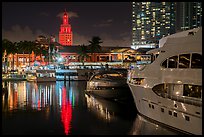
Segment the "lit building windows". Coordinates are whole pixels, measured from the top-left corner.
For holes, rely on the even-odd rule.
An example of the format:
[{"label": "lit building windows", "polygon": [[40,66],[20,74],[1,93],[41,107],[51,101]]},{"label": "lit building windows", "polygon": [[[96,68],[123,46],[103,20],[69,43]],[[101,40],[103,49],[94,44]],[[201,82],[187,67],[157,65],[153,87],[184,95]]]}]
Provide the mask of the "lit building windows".
[{"label": "lit building windows", "polygon": [[142,22],[139,20],[137,20],[137,24],[140,24]]},{"label": "lit building windows", "polygon": [[[141,44],[141,38],[145,44],[147,42],[146,39],[150,39],[150,37],[152,41],[148,40],[148,42],[155,43],[153,42],[158,41],[158,39],[162,37],[163,33],[164,35],[168,35],[165,33],[172,32],[172,33],[175,31],[166,30],[166,26],[173,30],[170,25],[173,24],[175,24],[175,16],[173,11],[170,15],[170,10],[168,10],[168,7],[172,6],[173,8],[172,4],[173,2],[161,2],[157,3],[153,2],[135,2],[135,6],[134,6],[133,10],[135,13],[135,17],[133,17],[133,28],[136,28],[136,31],[132,31],[134,38],[133,36],[134,41],[134,45],[138,45],[137,42],[140,44]],[[167,24],[165,23],[166,21],[170,23]],[[136,22],[134,21],[135,19],[136,21]],[[156,35],[157,37],[154,36]],[[132,44],[133,46],[133,41]]]}]

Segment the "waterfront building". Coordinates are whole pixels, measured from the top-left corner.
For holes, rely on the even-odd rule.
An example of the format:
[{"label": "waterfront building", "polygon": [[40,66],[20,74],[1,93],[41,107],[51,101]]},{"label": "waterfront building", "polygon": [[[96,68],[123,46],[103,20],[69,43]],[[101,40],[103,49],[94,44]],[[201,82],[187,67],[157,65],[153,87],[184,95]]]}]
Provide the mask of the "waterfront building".
[{"label": "waterfront building", "polygon": [[[85,60],[88,62],[105,62],[118,61],[122,61],[122,60],[126,61],[130,61],[133,56],[135,55],[136,51],[132,49],[129,47],[101,47],[101,48],[100,52],[94,54],[96,55],[92,56],[90,51],[87,52],[87,53],[89,56],[90,57]],[[80,46],[73,46],[69,47],[62,47],[59,51],[59,52],[63,59],[67,60],[67,62],[78,62],[79,60],[78,54],[80,51]]]},{"label": "waterfront building", "polygon": [[59,43],[64,46],[71,46],[73,43],[73,38],[71,25],[69,23],[68,12],[67,14],[66,9],[63,16],[63,22],[60,27],[59,36]]},{"label": "waterfront building", "polygon": [[[46,65],[49,63],[48,60],[45,59],[49,58],[44,55],[36,55],[33,51],[29,54],[27,50],[20,50],[16,53],[14,54],[10,54],[8,55],[5,50],[4,53],[2,57],[2,72],[6,72],[12,70],[17,70],[21,71],[27,67],[28,66],[33,66],[38,64],[42,65]],[[57,42],[55,42],[54,36],[48,37],[41,35],[39,36],[38,36],[34,42],[36,43],[36,46],[39,45],[42,47],[44,47],[47,49],[49,49],[50,45],[53,45],[53,47],[57,48],[60,46],[62,46]],[[57,49],[56,51],[52,50],[47,50],[47,55],[51,55],[55,52],[57,52]],[[26,41],[21,41],[23,42],[19,42],[18,44],[22,44]],[[30,43],[27,41],[28,43],[26,44]]]},{"label": "waterfront building", "polygon": [[[8,70],[13,70],[11,69],[22,71],[26,69],[28,67],[39,66],[54,65],[73,66],[82,65],[82,61],[80,59],[80,51],[81,46],[77,45],[68,46],[64,46],[56,42],[49,43],[45,41],[44,41],[46,38],[41,40],[42,36],[41,36],[37,38],[36,43],[48,48],[49,44],[54,44],[54,47],[57,47],[57,52],[56,50],[53,56],[53,54],[51,55],[47,54],[47,56],[41,55],[37,55],[33,52],[29,55],[27,52],[15,54],[6,55],[2,58],[2,62],[6,62],[5,61],[7,57],[8,64],[7,62]],[[89,49],[86,54],[90,57],[88,57],[84,59],[84,63],[90,65],[103,65],[107,64],[115,66],[123,67],[127,67],[131,64],[135,64],[136,63],[135,59],[136,55],[139,51],[134,50],[129,47],[101,47],[101,50],[98,52],[91,53]],[[3,64],[2,67],[3,73],[5,70]],[[50,58],[54,58],[48,60],[48,55],[49,57]],[[140,53],[143,53],[142,49]]]}]

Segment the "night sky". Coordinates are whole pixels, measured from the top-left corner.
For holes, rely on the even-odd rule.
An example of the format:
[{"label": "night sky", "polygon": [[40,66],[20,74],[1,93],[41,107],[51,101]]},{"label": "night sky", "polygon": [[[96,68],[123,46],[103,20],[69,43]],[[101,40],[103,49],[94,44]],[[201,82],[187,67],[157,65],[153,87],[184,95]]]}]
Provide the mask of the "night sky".
[{"label": "night sky", "polygon": [[73,34],[73,45],[88,44],[89,39],[90,41],[93,36],[98,36],[103,40],[102,46],[114,46],[127,47],[131,45],[131,33],[132,21],[131,23],[132,15],[132,6],[131,2],[2,2],[2,38],[6,38],[14,42],[22,40],[35,40],[37,36],[42,35],[48,36],[51,35],[55,35],[57,42],[58,40],[58,35],[60,27],[62,21],[61,17],[65,9],[68,13],[70,23],[72,28]]}]

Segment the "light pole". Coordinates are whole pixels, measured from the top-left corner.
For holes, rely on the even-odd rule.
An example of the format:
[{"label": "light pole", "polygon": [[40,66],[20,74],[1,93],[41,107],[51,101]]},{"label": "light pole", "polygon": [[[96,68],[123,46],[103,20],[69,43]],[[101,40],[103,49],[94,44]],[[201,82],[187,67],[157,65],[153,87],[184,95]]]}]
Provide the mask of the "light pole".
[{"label": "light pole", "polygon": [[50,51],[51,53],[50,48],[50,43],[49,45],[48,54],[49,52],[48,61],[48,65],[50,65]]}]

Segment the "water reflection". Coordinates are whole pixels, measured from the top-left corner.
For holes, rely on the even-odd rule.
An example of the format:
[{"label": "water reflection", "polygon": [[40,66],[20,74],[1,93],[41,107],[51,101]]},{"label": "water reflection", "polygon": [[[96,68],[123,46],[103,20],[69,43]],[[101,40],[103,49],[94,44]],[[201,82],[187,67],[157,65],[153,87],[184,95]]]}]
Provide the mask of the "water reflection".
[{"label": "water reflection", "polygon": [[128,133],[131,135],[184,135],[184,134],[173,130],[162,126],[155,123],[156,122],[150,121],[148,120],[138,114],[137,114],[136,118],[133,124],[131,131]]},{"label": "water reflection", "polygon": [[67,136],[70,130],[70,125],[72,117],[72,108],[70,100],[67,99],[67,96],[66,89],[64,86],[62,89],[62,101],[61,105],[62,103],[61,110],[61,119],[64,126],[65,133]]},{"label": "water reflection", "polygon": [[23,108],[25,104],[26,100],[26,89],[25,82],[20,82],[22,83],[16,82],[8,82],[5,84],[3,85],[7,85],[8,92],[7,93],[7,94],[2,95],[2,101],[3,111],[9,111],[20,108]]},{"label": "water reflection", "polygon": [[20,110],[24,110],[26,111],[30,110],[35,111],[43,111],[45,115],[44,119],[49,119],[49,116],[52,115],[53,111],[57,114],[60,113],[61,121],[64,128],[64,132],[65,134],[69,134],[71,125],[72,113],[72,109],[78,101],[78,94],[73,92],[73,88],[68,88],[66,87],[66,83],[61,82],[47,83],[41,83],[21,81],[22,82],[6,82],[2,84],[7,85],[8,89],[8,92],[2,95],[2,111],[5,112],[16,112]]},{"label": "water reflection", "polygon": [[[108,100],[97,99],[90,95],[86,94],[85,93],[85,97],[87,101],[87,105],[88,109],[96,114],[99,118],[107,121],[108,122],[109,122],[114,119],[114,115],[115,115],[114,111],[113,110],[112,112],[110,107],[112,107],[107,104],[111,102],[106,101]],[[105,101],[107,102],[104,102]]]},{"label": "water reflection", "polygon": [[[98,97],[93,96],[89,94],[85,94],[85,98],[87,102],[87,108],[92,112],[99,118],[97,119],[101,119],[109,123],[115,121],[119,118],[129,118],[134,117],[135,113],[127,113],[130,112],[136,112],[136,110],[134,111],[135,108],[132,103],[134,102],[122,103],[121,103],[114,101],[105,99]],[[131,111],[129,110],[132,109]]]},{"label": "water reflection", "polygon": [[145,120],[138,116],[136,118],[137,112],[134,105],[135,104],[130,102],[126,103],[119,103],[88,95],[84,93],[86,82],[82,82],[76,81],[69,84],[63,81],[59,81],[52,83],[19,82],[11,82],[3,82],[3,86],[8,88],[8,92],[2,95],[2,111],[3,117],[2,128],[3,134],[34,134],[77,135],[96,135],[94,134],[103,135],[125,135],[127,134],[136,135],[156,134],[158,135],[165,134],[165,135],[178,133],[172,131],[172,132],[150,122]]}]

